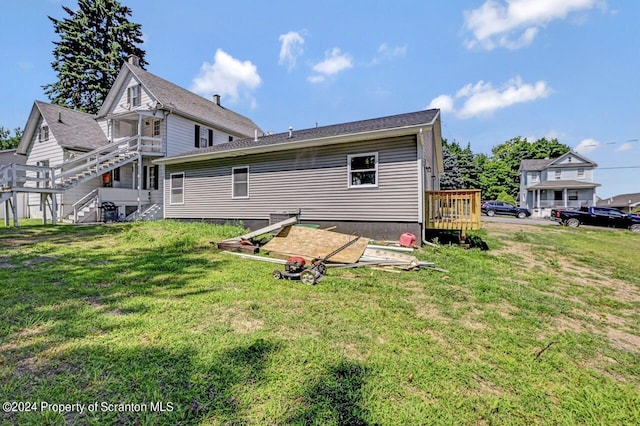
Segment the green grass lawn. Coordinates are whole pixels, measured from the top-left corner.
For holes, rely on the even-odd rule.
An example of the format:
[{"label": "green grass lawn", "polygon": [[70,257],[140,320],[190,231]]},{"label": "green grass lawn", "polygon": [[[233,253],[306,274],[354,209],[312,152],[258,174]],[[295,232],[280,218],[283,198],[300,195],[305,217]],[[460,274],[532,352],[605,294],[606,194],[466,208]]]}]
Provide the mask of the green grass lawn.
[{"label": "green grass lawn", "polygon": [[426,270],[397,273],[368,269],[332,269],[316,287],[270,277],[274,264],[236,258],[213,249],[210,242],[243,233],[240,227],[164,221],[86,227],[37,225],[0,229],[0,403],[15,401],[0,416],[1,424],[54,424],[243,424],[272,425],[564,424],[640,425],[640,236],[622,231],[486,224],[480,234],[492,250],[464,250],[457,247],[424,248],[416,255],[449,272]]}]

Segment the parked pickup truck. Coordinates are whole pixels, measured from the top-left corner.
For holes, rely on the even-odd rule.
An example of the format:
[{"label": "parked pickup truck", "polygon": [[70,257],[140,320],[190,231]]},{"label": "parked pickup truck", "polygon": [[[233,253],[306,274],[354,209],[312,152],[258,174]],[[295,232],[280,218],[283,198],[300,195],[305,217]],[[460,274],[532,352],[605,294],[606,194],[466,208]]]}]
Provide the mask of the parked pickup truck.
[{"label": "parked pickup truck", "polygon": [[584,207],[575,210],[565,209],[551,209],[550,219],[559,222],[560,224],[572,227],[577,227],[583,224],[586,225],[611,227],[620,228],[627,228],[634,232],[640,232],[640,217],[635,215],[627,214],[618,209],[605,207]]}]

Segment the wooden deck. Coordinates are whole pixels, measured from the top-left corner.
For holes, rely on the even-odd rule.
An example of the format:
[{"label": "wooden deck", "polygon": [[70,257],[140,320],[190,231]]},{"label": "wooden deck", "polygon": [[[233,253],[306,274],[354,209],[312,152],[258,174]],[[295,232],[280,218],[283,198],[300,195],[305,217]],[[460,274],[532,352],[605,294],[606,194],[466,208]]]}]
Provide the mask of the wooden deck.
[{"label": "wooden deck", "polygon": [[425,228],[435,230],[450,230],[463,232],[469,230],[476,230],[481,228],[481,190],[473,190],[458,190],[426,191],[425,196]]}]

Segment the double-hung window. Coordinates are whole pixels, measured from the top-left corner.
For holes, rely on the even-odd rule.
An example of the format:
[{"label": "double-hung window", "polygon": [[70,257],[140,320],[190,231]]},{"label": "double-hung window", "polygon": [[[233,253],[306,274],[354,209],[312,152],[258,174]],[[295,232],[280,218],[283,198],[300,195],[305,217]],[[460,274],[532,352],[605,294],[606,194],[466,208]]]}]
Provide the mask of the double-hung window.
[{"label": "double-hung window", "polygon": [[245,166],[241,167],[232,167],[232,198],[235,199],[249,198],[249,166]]},{"label": "double-hung window", "polygon": [[348,155],[347,157],[348,179],[348,188],[378,187],[378,152],[373,153],[368,153]]},{"label": "double-hung window", "polygon": [[184,172],[180,173],[172,173],[170,176],[170,204],[184,204]]},{"label": "double-hung window", "polygon": [[128,102],[130,106],[130,107],[134,107],[142,105],[141,104],[141,98],[140,85],[136,85],[128,88]]},{"label": "double-hung window", "polygon": [[45,125],[41,127],[39,135],[39,142],[48,141],[49,137],[49,127]]}]

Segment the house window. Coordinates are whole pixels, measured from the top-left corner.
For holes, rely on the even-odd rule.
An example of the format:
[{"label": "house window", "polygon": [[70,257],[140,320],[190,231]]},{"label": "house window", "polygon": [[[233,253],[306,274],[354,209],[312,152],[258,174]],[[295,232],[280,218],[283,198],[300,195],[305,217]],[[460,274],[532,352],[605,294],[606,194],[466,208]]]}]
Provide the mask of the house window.
[{"label": "house window", "polygon": [[232,198],[249,198],[249,167],[232,167]]},{"label": "house window", "polygon": [[159,165],[154,165],[152,166],[143,166],[143,189],[148,190],[158,190],[158,171]]},{"label": "house window", "polygon": [[568,190],[567,192],[568,200],[574,200],[572,201],[578,200],[578,191],[576,190]]},{"label": "house window", "polygon": [[47,126],[42,126],[39,136],[39,142],[48,141],[49,137],[49,127]]},{"label": "house window", "polygon": [[170,204],[184,204],[184,173],[175,173],[170,175]]},{"label": "house window", "polygon": [[204,128],[200,128],[200,138],[199,147],[207,147],[209,143],[208,134],[208,129]]},{"label": "house window", "polygon": [[159,120],[153,120],[153,137],[159,137],[160,135],[161,127],[160,123],[162,122]]},{"label": "house window", "polygon": [[358,188],[363,187],[378,187],[378,152],[374,153],[369,153],[352,155],[348,155],[347,159],[348,173],[348,187],[350,188],[354,187]]},{"label": "house window", "polygon": [[119,182],[120,180],[120,168],[117,168],[112,171],[112,177],[114,182],[117,181]]},{"label": "house window", "polygon": [[533,183],[538,183],[539,181],[539,177],[537,173],[532,173],[530,176],[530,181]]},{"label": "house window", "polygon": [[195,135],[194,144],[195,148],[202,148],[213,145],[213,129],[204,128],[198,125],[195,125]]},{"label": "house window", "polygon": [[556,170],[555,173],[555,178],[556,180],[560,180],[562,177],[562,171],[560,170]]},{"label": "house window", "polygon": [[233,136],[228,136],[228,141],[231,142],[233,141]]},{"label": "house window", "polygon": [[578,179],[584,179],[585,177],[585,170],[583,168],[579,168],[581,169],[578,169],[577,174]]},{"label": "house window", "polygon": [[140,85],[135,85],[137,86],[132,86],[128,88],[128,102],[130,106],[131,107],[140,106],[141,104],[141,100]]}]

